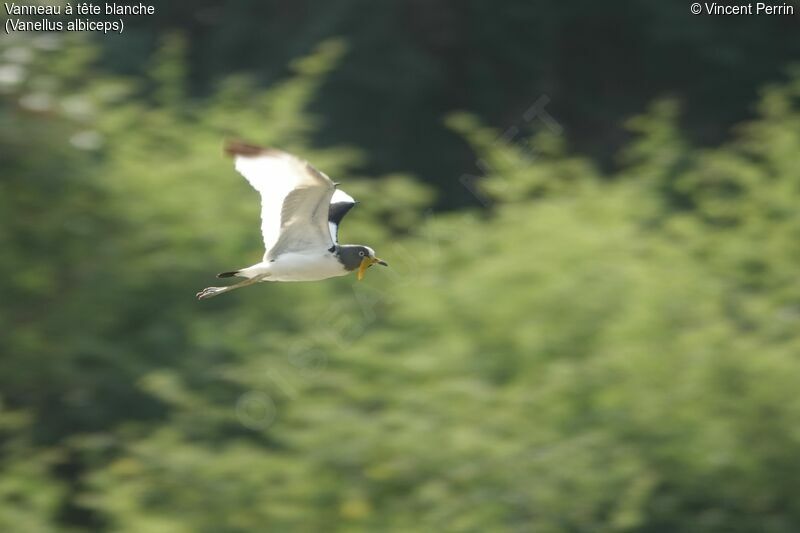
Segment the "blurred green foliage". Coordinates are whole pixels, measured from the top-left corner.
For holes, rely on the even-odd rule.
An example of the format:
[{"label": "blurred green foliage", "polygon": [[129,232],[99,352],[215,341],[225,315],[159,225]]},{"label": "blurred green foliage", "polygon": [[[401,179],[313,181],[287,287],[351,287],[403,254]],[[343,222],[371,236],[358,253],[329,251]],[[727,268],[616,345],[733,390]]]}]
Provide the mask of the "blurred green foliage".
[{"label": "blurred green foliage", "polygon": [[692,16],[689,3],[633,0],[617,0],[611,5],[593,0],[504,0],[502,6],[483,0],[338,0],[327,2],[308,0],[240,0],[224,3],[217,0],[172,0],[157,5],[157,16],[131,18],[122,37],[99,36],[102,65],[116,73],[148,75],[150,57],[160,49],[164,33],[179,31],[187,36],[187,87],[192,95],[211,95],[229,75],[247,72],[261,85],[285,79],[289,62],[308,53],[322,40],[342,36],[351,45],[310,105],[322,126],[310,134],[316,146],[356,145],[367,150],[371,156],[362,162],[367,173],[411,172],[421,174],[440,192],[436,207],[477,206],[475,198],[454,179],[475,161],[475,151],[444,126],[440,117],[457,110],[469,109],[484,123],[502,130],[519,122],[519,116],[543,94],[551,98],[547,109],[561,122],[572,152],[589,155],[606,170],[615,169],[614,156],[631,139],[622,119],[640,113],[652,101],[665,96],[680,99],[686,110],[681,116],[681,136],[693,143],[711,147],[727,137],[731,125],[753,117],[752,106],[763,83],[781,79],[786,63],[800,58],[795,16]]},{"label": "blurred green foliage", "polygon": [[[609,176],[588,159],[570,154],[562,138],[546,132],[505,143],[470,113],[450,114],[444,122],[487,163],[488,175],[476,182],[489,206],[444,213],[432,211],[434,189],[418,176],[390,175],[367,181],[357,174],[369,154],[350,147],[317,148],[311,141],[320,124],[307,109],[349,44],[332,39],[292,66],[292,76],[263,90],[246,77],[229,77],[204,100],[187,97],[186,42],[178,34],[163,42],[145,77],[123,78],[98,71],[95,48],[72,35],[57,42],[36,37],[2,41],[0,228],[0,530],[32,532],[473,531],[795,532],[800,526],[800,404],[796,393],[800,378],[800,291],[795,279],[800,252],[800,187],[795,163],[800,152],[800,74],[762,91],[757,118],[740,126],[729,143],[698,149],[681,134],[679,102],[660,99],[628,125],[634,137],[619,155],[620,170]],[[357,283],[351,277],[310,284],[267,284],[201,303],[192,297],[216,272],[249,264],[261,257],[257,197],[221,155],[221,140],[231,134],[305,155],[363,201],[342,226],[342,241],[368,243],[393,265]]]}]

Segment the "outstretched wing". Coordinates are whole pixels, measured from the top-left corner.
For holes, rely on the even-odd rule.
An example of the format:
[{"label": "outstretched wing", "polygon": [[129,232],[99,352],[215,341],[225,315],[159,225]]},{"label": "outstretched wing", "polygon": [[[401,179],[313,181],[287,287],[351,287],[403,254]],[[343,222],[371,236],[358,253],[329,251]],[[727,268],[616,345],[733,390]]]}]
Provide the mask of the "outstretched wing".
[{"label": "outstretched wing", "polygon": [[328,215],[328,221],[331,237],[334,243],[338,244],[338,228],[343,218],[357,202],[349,195],[338,188],[334,193],[332,197]]},{"label": "outstretched wing", "polygon": [[255,146],[239,142],[229,142],[226,147],[226,152],[235,157],[235,167],[260,194],[262,202],[261,227],[266,252],[264,260],[270,260],[286,252],[330,248],[333,244],[328,224],[328,209],[336,186],[327,176],[306,162],[280,150]]}]

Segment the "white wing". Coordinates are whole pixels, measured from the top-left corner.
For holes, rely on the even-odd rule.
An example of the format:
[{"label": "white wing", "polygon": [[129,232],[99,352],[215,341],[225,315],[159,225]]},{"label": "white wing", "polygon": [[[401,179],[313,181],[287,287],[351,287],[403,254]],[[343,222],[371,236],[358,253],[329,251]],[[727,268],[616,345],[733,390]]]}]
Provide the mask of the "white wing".
[{"label": "white wing", "polygon": [[324,250],[333,246],[328,224],[328,207],[335,190],[335,184],[325,175],[306,162],[279,150],[259,147],[237,142],[227,144],[226,151],[235,157],[235,167],[260,194],[262,202],[261,227],[266,252],[264,260],[270,260],[283,253],[319,249]]},{"label": "white wing", "polygon": [[357,202],[349,195],[340,189],[336,189],[331,199],[328,218],[328,223],[331,237],[334,243],[338,243],[338,227],[342,219]]}]

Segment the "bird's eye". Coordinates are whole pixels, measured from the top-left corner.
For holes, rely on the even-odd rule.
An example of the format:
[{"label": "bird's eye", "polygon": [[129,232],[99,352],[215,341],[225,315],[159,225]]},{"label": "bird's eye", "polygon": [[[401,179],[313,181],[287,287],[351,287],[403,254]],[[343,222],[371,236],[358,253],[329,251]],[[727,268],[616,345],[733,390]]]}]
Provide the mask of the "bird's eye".
[{"label": "bird's eye", "polygon": [[359,254],[359,256],[363,257],[365,254],[365,252],[364,251],[360,251]]}]

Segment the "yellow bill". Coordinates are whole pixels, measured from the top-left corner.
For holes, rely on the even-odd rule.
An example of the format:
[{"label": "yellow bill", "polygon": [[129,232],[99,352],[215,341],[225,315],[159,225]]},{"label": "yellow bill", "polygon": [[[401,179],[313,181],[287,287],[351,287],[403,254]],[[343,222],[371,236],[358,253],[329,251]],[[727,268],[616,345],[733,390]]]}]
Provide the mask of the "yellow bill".
[{"label": "yellow bill", "polygon": [[364,279],[365,273],[368,268],[374,264],[379,264],[383,266],[389,266],[386,262],[376,257],[364,257],[361,262],[358,269],[357,276],[358,282]]}]

